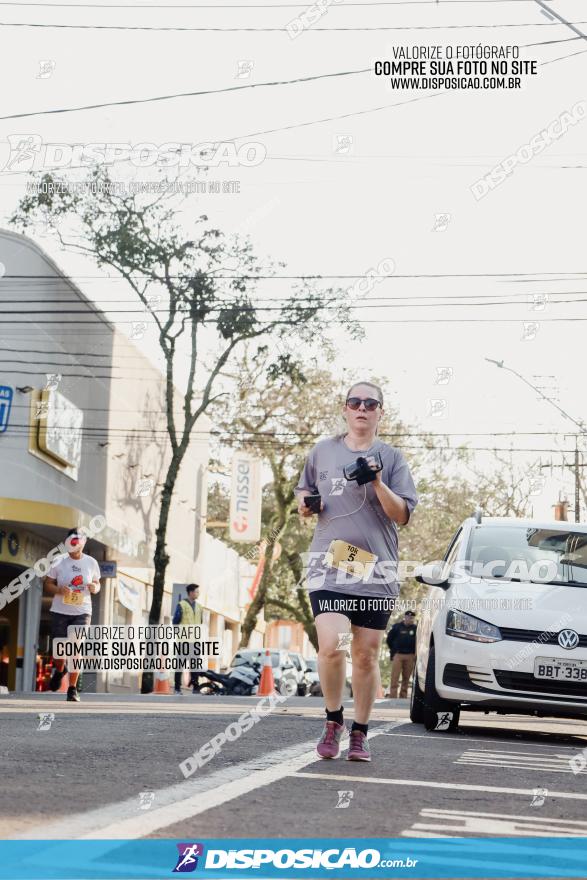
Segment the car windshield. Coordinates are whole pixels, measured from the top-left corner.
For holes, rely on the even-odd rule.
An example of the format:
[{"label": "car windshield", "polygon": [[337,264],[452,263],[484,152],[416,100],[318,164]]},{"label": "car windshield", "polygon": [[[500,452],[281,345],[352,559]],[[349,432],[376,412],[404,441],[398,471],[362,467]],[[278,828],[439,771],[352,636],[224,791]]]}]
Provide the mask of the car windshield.
[{"label": "car windshield", "polygon": [[313,672],[317,672],[317,660],[315,659],[306,659],[306,664],[309,670]]},{"label": "car windshield", "polygon": [[570,529],[541,528],[517,525],[491,526],[480,524],[473,529],[467,555],[468,567],[473,576],[574,586],[587,586],[587,533],[575,532]]},{"label": "car windshield", "polygon": [[[261,663],[264,656],[264,651],[252,650],[248,650],[244,651],[239,651],[232,660],[232,667],[244,664],[249,664],[252,662],[257,662]],[[271,661],[273,667],[279,667],[279,653],[270,653]]]}]

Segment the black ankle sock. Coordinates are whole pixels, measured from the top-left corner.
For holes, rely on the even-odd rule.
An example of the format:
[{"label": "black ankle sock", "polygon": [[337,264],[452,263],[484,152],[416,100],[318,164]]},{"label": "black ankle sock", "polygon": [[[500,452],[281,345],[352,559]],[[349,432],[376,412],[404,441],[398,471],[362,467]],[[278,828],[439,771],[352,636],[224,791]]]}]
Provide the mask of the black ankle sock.
[{"label": "black ankle sock", "polygon": [[332,721],[337,723],[341,725],[344,723],[343,716],[343,707],[341,706],[339,710],[333,711],[326,710],[327,721]]},{"label": "black ankle sock", "polygon": [[351,729],[351,732],[355,730],[357,730],[367,735],[368,731],[368,725],[366,724],[362,724],[358,723],[355,721],[353,721]]}]

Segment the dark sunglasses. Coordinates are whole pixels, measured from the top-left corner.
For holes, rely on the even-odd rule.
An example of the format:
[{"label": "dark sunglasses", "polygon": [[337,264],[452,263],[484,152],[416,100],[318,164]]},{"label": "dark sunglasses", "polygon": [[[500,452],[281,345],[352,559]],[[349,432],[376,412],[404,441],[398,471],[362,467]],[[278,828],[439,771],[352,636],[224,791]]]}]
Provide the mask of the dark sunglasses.
[{"label": "dark sunglasses", "polygon": [[357,397],[349,397],[346,401],[346,406],[355,411],[359,409],[361,403],[363,403],[367,411],[374,411],[379,406],[381,406],[381,402],[373,398],[368,398],[364,399]]}]

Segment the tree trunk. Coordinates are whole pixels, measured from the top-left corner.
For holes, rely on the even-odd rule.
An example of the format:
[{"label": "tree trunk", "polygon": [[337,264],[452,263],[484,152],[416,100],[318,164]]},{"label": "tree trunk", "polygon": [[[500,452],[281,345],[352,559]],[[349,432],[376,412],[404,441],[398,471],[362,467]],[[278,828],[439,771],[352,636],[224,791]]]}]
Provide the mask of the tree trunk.
[{"label": "tree trunk", "polygon": [[272,568],[271,555],[274,545],[285,530],[287,523],[287,519],[281,526],[279,533],[266,548],[266,564],[256,594],[247,611],[241,630],[241,641],[239,647],[243,648],[247,647],[261,610],[268,603],[284,608],[294,615],[295,619],[302,624],[307,635],[315,649],[318,650],[318,642],[315,624],[307,591],[301,582],[303,577],[303,567],[299,555],[295,553],[286,554],[289,565],[296,580],[296,592],[300,610],[294,609],[285,602],[267,599]]},{"label": "tree trunk", "polygon": [[265,551],[265,567],[255,595],[247,610],[241,630],[241,639],[239,647],[243,648],[247,647],[252,633],[255,628],[258,616],[265,604],[269,587],[273,563],[272,557],[274,547],[283,533],[287,524],[287,518],[281,517],[276,525],[270,530]]},{"label": "tree trunk", "polygon": [[318,638],[314,618],[311,611],[311,607],[306,589],[302,586],[298,586],[297,593],[298,601],[302,609],[304,629],[315,649],[318,650]]},{"label": "tree trunk", "polygon": [[303,625],[306,632],[316,650],[318,650],[318,642],[315,624],[307,589],[304,584],[304,574],[302,561],[298,553],[288,553],[287,556],[288,563],[295,579],[296,587],[296,593],[301,612]]},{"label": "tree trunk", "polygon": [[256,625],[259,614],[264,607],[269,586],[272,568],[269,561],[266,562],[261,579],[254,597],[246,612],[245,619],[242,625],[241,632],[240,648],[247,648],[251,635]]},{"label": "tree trunk", "polygon": [[[162,492],[158,526],[156,532],[156,543],[154,555],[154,571],[152,601],[149,616],[149,625],[156,625],[160,623],[163,596],[164,592],[166,572],[170,559],[166,549],[166,537],[172,498],[182,459],[186,452],[180,446],[172,456]],[[154,672],[144,671],[141,678],[141,693],[149,693],[153,692]]]}]

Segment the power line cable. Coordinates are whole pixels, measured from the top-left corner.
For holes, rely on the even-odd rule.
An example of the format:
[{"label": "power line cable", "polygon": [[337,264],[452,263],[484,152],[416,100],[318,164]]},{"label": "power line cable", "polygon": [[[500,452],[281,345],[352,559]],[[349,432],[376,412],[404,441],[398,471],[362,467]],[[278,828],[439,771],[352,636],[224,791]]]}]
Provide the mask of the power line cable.
[{"label": "power line cable", "polygon": [[[572,42],[582,38],[579,35],[574,37],[552,40],[543,41],[532,43],[523,44],[518,48],[527,48],[546,45],[551,45],[563,43]],[[530,1],[533,2],[533,0]]]},{"label": "power line cable", "polygon": [[[393,103],[363,110],[351,112],[334,116],[292,124],[274,129],[255,132],[231,138],[226,138],[221,142],[235,142],[246,138],[296,129],[357,116],[367,115],[371,113],[402,106],[446,95],[446,90],[416,97]],[[4,176],[11,176],[23,174],[30,174],[31,171],[13,171],[3,172]],[[87,170],[88,165],[70,166],[67,171],[82,170]],[[110,165],[119,164],[127,159],[113,160]],[[11,117],[0,117],[1,120]]]},{"label": "power line cable", "polygon": [[[403,101],[330,117],[293,124],[272,129],[255,132],[240,136],[229,138],[228,141],[235,141],[250,137],[276,133],[347,118],[378,112],[382,110],[414,103],[447,94],[446,90],[429,95],[423,95]],[[117,106],[121,104],[138,103],[171,99],[196,94],[207,94],[247,87],[243,86],[217,90],[213,92],[179,93],[174,95],[128,101],[83,106],[78,108],[67,108],[21,114],[14,114],[0,117],[0,121],[4,120],[56,113],[67,113],[99,108],[109,106]],[[88,166],[75,166],[68,169],[69,171],[84,169]],[[545,63],[551,63],[573,56],[568,55]],[[30,173],[27,171],[7,172],[13,174]],[[270,84],[250,84],[250,86],[268,85]],[[354,72],[356,73],[365,72],[371,68]],[[127,160],[115,160],[112,164]],[[328,74],[324,76],[335,76],[339,74]],[[540,27],[546,23],[538,23]],[[297,81],[288,81],[289,84]],[[527,44],[531,46],[535,44]]]},{"label": "power line cable", "polygon": [[[521,323],[522,318],[499,318],[495,317],[489,318],[391,318],[387,319],[381,318],[368,319],[357,317],[354,319],[357,323],[364,324],[374,323],[379,324],[435,323]],[[540,323],[569,322],[581,322],[587,320],[587,318],[576,317],[545,318],[540,315]],[[67,325],[76,325],[94,324],[95,322],[88,320],[74,320],[68,320]],[[63,322],[58,320],[43,320],[43,326],[59,325],[63,328]],[[24,324],[26,327],[27,321],[15,319],[2,322],[7,325]],[[134,321],[117,320],[114,326],[133,325]],[[216,323],[216,319],[204,319],[199,323],[211,325]],[[333,317],[329,319],[330,323],[343,323]],[[278,322],[285,326],[288,322]],[[69,332],[78,332],[73,329]]]},{"label": "power line cable", "polygon": [[[529,294],[515,292],[500,294],[464,294],[460,296],[454,294],[399,296],[360,297],[360,301],[349,302],[348,307],[354,309],[365,307],[378,309],[391,308],[418,308],[424,306],[438,308],[512,305],[521,307],[530,303],[529,297],[544,297],[544,304],[561,305],[586,302],[587,300],[576,298],[585,296],[586,290],[560,290]],[[0,312],[0,315],[86,314],[92,310],[80,309],[65,309],[60,307],[71,303],[48,299],[42,300],[0,300],[0,306],[13,305],[37,305],[44,304],[56,307],[31,311],[27,309],[16,309]],[[281,311],[294,304],[302,308],[313,308],[316,304],[316,300],[292,297],[282,300],[278,298],[262,302],[251,301],[249,305],[241,307],[243,311]],[[118,305],[121,301],[114,303],[110,300],[93,300],[94,305],[101,303],[100,309],[107,314],[128,314],[143,315],[147,321],[152,314],[169,314],[169,309],[157,309],[147,312],[140,308],[110,309],[108,305]],[[227,302],[209,308],[213,314],[231,308],[240,307],[238,303]],[[338,305],[322,305],[321,309],[338,309]],[[2,350],[22,353],[22,349],[6,349]],[[178,315],[188,314],[188,310],[178,310]],[[571,299],[557,299],[563,296],[576,297]],[[69,301],[77,306],[77,301]]]},{"label": "power line cable", "polygon": [[[564,276],[574,275],[581,276],[587,276],[587,270],[575,271],[571,270],[557,271],[553,270],[538,272],[469,272],[453,273],[395,273],[387,277],[398,279],[478,278],[510,278],[515,280],[529,276],[559,275]],[[357,280],[371,277],[365,274],[334,274],[320,273],[296,275],[246,274],[229,274],[203,273],[207,276],[217,279],[258,280],[268,280],[272,281],[281,280]],[[108,283],[111,279],[101,275],[94,275],[90,276],[70,274],[65,278],[54,275],[30,275],[24,274],[14,275],[6,273],[0,280],[0,289],[4,279],[46,279],[64,282],[68,280],[77,281],[84,281],[88,279],[97,279]],[[178,278],[186,280],[186,275],[169,274],[172,280]],[[129,277],[141,279],[145,277],[137,272]],[[580,278],[575,280],[584,280]]]},{"label": "power line cable", "polygon": [[[476,437],[499,436],[511,437],[516,436],[569,436],[584,437],[584,434],[564,432],[559,430],[545,431],[521,431],[517,430],[507,431],[488,431],[482,432],[458,431],[454,432],[414,431],[387,432],[379,436],[408,437],[461,437],[472,436]],[[83,406],[83,413],[123,413],[128,414],[128,409],[115,409],[111,407],[95,407]],[[295,437],[320,436],[320,434],[312,432],[277,431],[275,436],[282,437]],[[156,410],[147,410],[141,409],[140,414],[144,416],[149,415],[155,415],[163,418],[167,415],[164,409]],[[30,410],[30,404],[13,403],[12,409]],[[246,436],[264,436],[268,432],[258,431],[248,431]],[[234,431],[232,432],[224,432],[237,437],[242,432]],[[192,433],[206,435],[208,431],[193,431]],[[131,428],[122,428],[121,430],[134,430]],[[274,436],[273,431],[270,436]]]},{"label": "power line cable", "polygon": [[[575,26],[578,24],[584,24],[587,22],[570,22],[542,0],[533,0],[541,9],[541,10],[552,18],[557,19],[559,23],[567,27],[580,39],[587,40],[587,35]],[[541,63],[540,66],[545,66],[577,55],[582,54],[587,50],[580,50],[580,51],[546,61]]]},{"label": "power line cable", "polygon": [[[13,22],[0,22],[0,27],[47,28],[56,29],[142,31],[168,32],[263,33],[276,32],[289,33],[288,27],[217,27],[159,26],[115,25],[90,25],[47,23]],[[506,29],[530,27],[559,27],[561,22],[546,22],[502,23],[470,24],[387,26],[322,27],[312,25],[310,31],[315,32],[350,32],[425,31],[487,29]],[[565,21],[564,24],[587,24],[587,20],[570,23]]]},{"label": "power line cable", "polygon": [[569,21],[542,0],[533,0],[540,7],[543,12],[545,12],[552,17],[558,20],[559,23],[567,27],[580,38],[587,39],[587,35],[578,29],[575,25],[580,24],[587,24],[583,21],[579,22],[571,22]]},{"label": "power line cable", "polygon": [[[59,350],[48,351],[46,350],[38,350],[27,347],[26,354],[35,354],[55,356],[66,356],[72,358],[92,357],[93,358],[112,358],[111,353],[95,353],[87,351],[81,352],[74,352]],[[137,354],[125,354],[119,353],[116,360],[139,360],[144,364],[145,356],[137,352]],[[17,348],[12,348],[2,344],[0,348],[1,353],[9,352],[23,354],[23,347]],[[109,365],[104,363],[92,363],[92,367],[108,368]],[[38,336],[31,334],[30,338],[34,340],[38,339]],[[27,360],[26,362],[32,365],[34,361]],[[41,363],[49,363],[45,361]]]},{"label": "power line cable", "polygon": [[[569,452],[559,448],[555,448],[535,447],[537,448],[484,446],[472,447],[441,445],[402,445],[402,449],[436,451],[457,451],[462,448],[466,451],[500,452],[564,453]],[[126,439],[157,439],[157,435],[165,439],[168,435],[166,430],[151,431],[150,429],[121,429],[121,433],[127,435]],[[82,436],[87,440],[98,440],[99,438],[96,434],[87,432],[101,432],[100,436],[108,436],[113,433],[113,429],[106,430],[97,428],[72,429],[71,426],[57,426],[61,431],[76,431],[81,430]],[[24,430],[20,435],[17,431],[11,430],[12,436],[28,436],[31,426],[27,424],[12,426]],[[275,442],[269,437],[265,443],[262,438],[256,438],[254,443],[268,448],[275,446]],[[212,432],[200,432],[214,436],[221,440],[223,436],[229,437],[234,435],[223,435]],[[245,442],[250,438],[243,434],[236,435]],[[323,434],[317,432],[309,436],[310,439],[319,437]],[[296,443],[298,438],[296,434]]]},{"label": "power line cable", "polygon": [[[76,3],[71,4],[59,3],[9,2],[0,2],[0,6],[8,6],[50,8],[54,7],[67,9],[76,8],[127,9],[215,9],[219,8],[238,9],[309,8],[307,3],[232,4],[116,4]],[[345,0],[344,7],[392,6],[437,4],[439,0],[365,0],[365,2],[349,2]],[[513,3],[532,2],[532,0],[443,0],[443,6],[449,3],[465,3],[477,5],[481,3]]]},{"label": "power line cable", "polygon": [[216,89],[202,90],[170,94],[139,99],[130,99],[119,101],[91,104],[68,108],[61,108],[0,116],[0,120],[27,118],[45,115],[70,113],[112,107],[158,102],[181,98],[202,96],[225,93],[250,89],[299,84],[324,79],[356,75],[370,72],[370,68],[301,77],[290,80],[282,80],[238,85]]},{"label": "power line cable", "polygon": [[[400,308],[414,309],[419,308],[471,308],[509,306],[525,307],[527,303],[517,301],[499,300],[488,302],[439,302],[435,304],[418,302],[391,302],[379,303],[365,299],[357,303],[346,304],[346,308],[351,310],[366,309],[386,310]],[[265,305],[258,303],[251,305],[226,304],[205,309],[207,315],[219,315],[236,306],[242,313],[253,312],[284,311],[288,305]],[[49,308],[31,311],[27,309],[8,310],[0,313],[0,327],[5,315],[26,315],[32,317],[38,315],[67,315],[88,314],[86,309],[59,309]],[[115,314],[136,314],[145,315],[144,309],[105,309],[109,316]],[[548,305],[573,304],[587,302],[587,298],[579,299],[555,300],[550,301]],[[338,311],[341,304],[331,305],[324,304],[318,306],[321,312]],[[307,310],[314,308],[312,303],[300,303],[292,297],[291,304]],[[177,308],[176,315],[178,319],[182,316],[190,316],[190,307],[183,309]],[[169,309],[156,309],[148,313],[169,315]]]},{"label": "power line cable", "polygon": [[549,60],[550,61],[541,62],[540,66],[545,66],[570,58],[587,53],[587,49],[583,49],[576,52],[572,53]]},{"label": "power line cable", "polygon": [[[543,291],[531,293],[514,291],[502,294],[436,294],[428,295],[424,294],[379,296],[366,298],[362,300],[365,304],[379,307],[381,301],[385,303],[400,303],[406,299],[408,305],[417,300],[435,301],[443,305],[473,305],[485,303],[466,302],[470,299],[486,300],[495,297],[517,297],[526,299],[531,296],[557,297],[564,296],[583,296],[587,291]],[[82,304],[79,299],[64,300],[47,298],[42,299],[28,300],[19,299],[7,300],[0,299],[0,305],[44,304],[58,306],[73,304]],[[315,301],[309,297],[273,297],[269,300],[251,300],[251,307],[261,307],[266,303],[280,303],[287,305],[294,303],[298,305],[312,305]],[[108,306],[127,303],[139,305],[139,299],[119,300],[92,298],[92,305],[104,304],[104,311],[109,311]],[[514,300],[499,300],[497,304],[511,302],[511,304],[523,304]],[[148,315],[152,312],[139,308],[136,313]],[[238,304],[230,301],[225,301],[224,305],[229,306]],[[134,308],[120,312],[135,312]],[[553,302],[568,302],[565,300],[553,300]],[[383,283],[384,277],[380,277],[379,283]],[[13,351],[20,351],[20,349],[3,349]],[[455,302],[444,302],[447,300],[455,300]],[[573,302],[582,300],[568,300]]]}]

